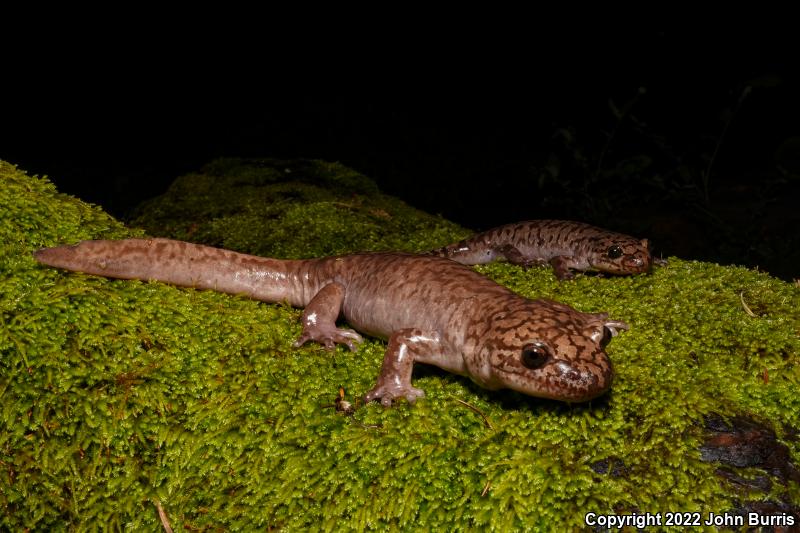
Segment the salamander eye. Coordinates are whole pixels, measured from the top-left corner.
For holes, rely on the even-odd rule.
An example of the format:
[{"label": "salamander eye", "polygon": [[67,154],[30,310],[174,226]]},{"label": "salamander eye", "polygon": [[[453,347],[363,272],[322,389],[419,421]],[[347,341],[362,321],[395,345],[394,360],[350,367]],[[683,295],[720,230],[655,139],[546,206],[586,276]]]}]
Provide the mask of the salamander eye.
[{"label": "salamander eye", "polygon": [[524,366],[531,369],[537,369],[542,367],[550,358],[547,347],[543,344],[538,342],[523,346],[521,357],[521,360]]},{"label": "salamander eye", "polygon": [[623,254],[623,249],[618,245],[613,245],[608,248],[607,252],[607,256],[612,259],[620,258]]}]

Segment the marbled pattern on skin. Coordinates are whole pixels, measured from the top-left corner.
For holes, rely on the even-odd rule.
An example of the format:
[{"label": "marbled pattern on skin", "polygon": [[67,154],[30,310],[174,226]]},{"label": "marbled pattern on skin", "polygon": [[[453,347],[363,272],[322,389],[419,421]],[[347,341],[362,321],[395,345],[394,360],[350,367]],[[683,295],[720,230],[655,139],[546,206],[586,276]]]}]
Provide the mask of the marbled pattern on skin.
[{"label": "marbled pattern on skin", "polygon": [[500,226],[474,235],[468,238],[433,251],[428,254],[448,258],[466,265],[484,264],[495,260],[504,259],[514,264],[526,267],[550,263],[553,267],[555,274],[560,280],[573,278],[573,270],[582,271],[592,270],[611,274],[624,275],[641,273],[649,271],[653,263],[647,239],[639,239],[579,222],[554,220],[533,220]]},{"label": "marbled pattern on skin", "polygon": [[314,340],[330,349],[341,343],[353,350],[362,339],[354,330],[336,327],[336,320],[342,316],[358,332],[389,340],[377,385],[365,395],[367,400],[379,399],[385,406],[404,396],[410,403],[425,394],[410,383],[414,362],[428,363],[469,378],[486,389],[512,389],[531,396],[574,402],[587,401],[604,393],[611,385],[614,370],[604,350],[607,341],[628,326],[601,313],[583,313],[555,301],[526,299],[462,265],[444,258],[397,253],[367,253],[307,260],[277,260],[168,239],[87,240],[76,245],[42,249],[34,253],[36,260],[45,265],[113,278],[156,280],[176,285],[244,295],[268,302],[285,301],[296,307],[304,307],[303,331],[295,346]]}]

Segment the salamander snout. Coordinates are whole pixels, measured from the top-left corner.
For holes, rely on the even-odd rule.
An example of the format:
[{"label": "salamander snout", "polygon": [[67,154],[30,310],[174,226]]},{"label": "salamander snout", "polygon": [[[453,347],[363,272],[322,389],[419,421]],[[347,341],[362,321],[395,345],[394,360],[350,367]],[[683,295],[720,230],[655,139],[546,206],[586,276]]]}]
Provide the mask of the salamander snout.
[{"label": "salamander snout", "polygon": [[523,353],[519,366],[515,367],[513,360],[507,360],[495,369],[497,376],[503,381],[503,386],[528,395],[571,402],[584,402],[600,396],[610,388],[613,380],[613,372],[611,364],[604,354],[597,354],[597,358],[590,362],[569,360],[551,356],[546,359],[535,358],[536,367],[532,366],[530,358]]},{"label": "salamander snout", "polygon": [[627,271],[639,273],[640,272],[649,271],[651,264],[649,254],[638,254],[634,255],[628,256],[622,261],[624,267]]},{"label": "salamander snout", "polygon": [[602,364],[582,367],[565,362],[559,362],[555,364],[556,368],[554,379],[558,381],[568,401],[585,401],[601,395],[609,389],[613,380],[613,374],[610,361],[606,359]]}]

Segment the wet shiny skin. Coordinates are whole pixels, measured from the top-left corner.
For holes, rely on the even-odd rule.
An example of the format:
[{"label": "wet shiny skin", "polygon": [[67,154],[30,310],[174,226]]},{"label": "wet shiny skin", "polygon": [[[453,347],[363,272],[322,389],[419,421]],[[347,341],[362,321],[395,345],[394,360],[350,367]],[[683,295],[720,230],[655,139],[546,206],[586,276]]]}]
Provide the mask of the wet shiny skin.
[{"label": "wet shiny skin", "polygon": [[[467,377],[489,390],[509,388],[531,396],[574,402],[588,401],[609,389],[614,371],[604,349],[609,338],[628,326],[601,313],[583,313],[554,301],[525,299],[463,265],[438,257],[393,253],[368,253],[308,260],[276,260],[167,239],[132,239],[116,241],[85,241],[76,245],[44,249],[34,253],[36,260],[50,266],[114,278],[156,280],[177,285],[243,295],[269,302],[285,301],[304,310],[302,333],[294,346],[313,341],[330,348],[343,343],[354,351],[363,338],[355,331],[335,326],[340,315],[357,331],[389,340],[377,383],[366,395],[366,400],[380,400],[385,406],[402,397],[412,402],[425,394],[410,383],[414,362],[428,363]],[[522,356],[533,345],[541,356],[534,360]]]}]

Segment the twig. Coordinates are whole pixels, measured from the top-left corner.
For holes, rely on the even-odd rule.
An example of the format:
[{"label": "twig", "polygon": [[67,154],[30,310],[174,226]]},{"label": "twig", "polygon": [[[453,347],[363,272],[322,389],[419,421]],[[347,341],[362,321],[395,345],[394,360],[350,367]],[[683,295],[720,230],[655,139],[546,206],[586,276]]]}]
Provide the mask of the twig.
[{"label": "twig", "polygon": [[155,505],[161,522],[164,529],[168,533],[174,533],[169,523],[168,518],[162,506],[158,500],[154,500],[154,505]]},{"label": "twig", "polygon": [[743,298],[743,292],[740,292],[739,297],[740,295],[740,301],[745,311],[748,315],[752,317],[756,317],[756,314],[748,307]]},{"label": "twig", "polygon": [[476,407],[464,401],[457,398],[452,398],[456,401],[460,403],[468,408],[482,417],[485,424],[489,429],[494,429],[490,421],[486,415],[480,410]]},{"label": "twig", "polygon": [[488,492],[491,486],[491,481],[487,481],[487,482],[483,489],[481,493],[481,496],[484,497]]},{"label": "twig", "polygon": [[365,424],[353,418],[352,417],[351,421],[360,427],[364,429],[371,429],[382,430],[383,427],[382,424]]}]

